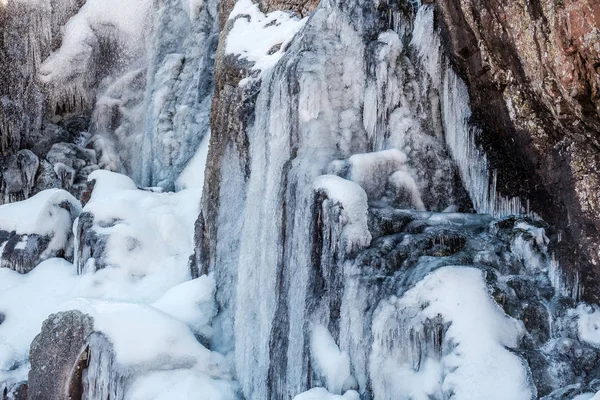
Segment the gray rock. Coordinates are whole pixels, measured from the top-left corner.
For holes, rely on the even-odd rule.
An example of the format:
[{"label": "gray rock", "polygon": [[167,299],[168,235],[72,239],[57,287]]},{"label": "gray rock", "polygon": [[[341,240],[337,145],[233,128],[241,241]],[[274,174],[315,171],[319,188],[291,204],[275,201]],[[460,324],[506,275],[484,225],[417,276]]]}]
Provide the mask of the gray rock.
[{"label": "gray rock", "polygon": [[80,377],[82,368],[86,365],[87,355],[85,346],[87,338],[93,331],[93,318],[78,311],[68,311],[50,315],[43,324],[41,331],[34,340],[31,346],[30,355],[31,369],[29,373],[29,381],[28,400],[81,399],[81,386],[76,384],[72,378]]}]

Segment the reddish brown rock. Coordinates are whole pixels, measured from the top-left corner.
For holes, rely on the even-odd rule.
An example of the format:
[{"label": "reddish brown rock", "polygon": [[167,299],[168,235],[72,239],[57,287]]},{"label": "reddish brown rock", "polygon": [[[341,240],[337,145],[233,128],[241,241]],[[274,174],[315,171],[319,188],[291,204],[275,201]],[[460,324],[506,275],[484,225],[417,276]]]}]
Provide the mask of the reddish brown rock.
[{"label": "reddish brown rock", "polygon": [[562,239],[555,249],[561,263],[583,286],[585,299],[596,301],[600,299],[600,111],[600,0],[514,0],[448,0],[436,2],[437,18],[453,63],[467,82],[470,90],[474,119],[484,130],[480,141],[499,176],[498,188],[504,195],[517,196],[529,201],[532,209],[557,228],[556,240]]}]

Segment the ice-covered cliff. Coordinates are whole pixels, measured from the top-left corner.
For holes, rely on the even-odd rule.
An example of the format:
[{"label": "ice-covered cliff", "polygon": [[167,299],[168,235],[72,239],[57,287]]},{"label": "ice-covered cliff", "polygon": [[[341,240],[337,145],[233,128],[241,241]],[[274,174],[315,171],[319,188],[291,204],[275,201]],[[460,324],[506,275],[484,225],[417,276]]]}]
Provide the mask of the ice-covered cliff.
[{"label": "ice-covered cliff", "polygon": [[[474,81],[468,55],[456,48],[463,29],[481,16],[464,15],[470,2],[424,2],[404,0],[237,0],[143,0],[40,3],[10,0],[0,6],[3,37],[0,49],[15,65],[0,79],[2,157],[2,202],[13,203],[0,206],[0,388],[3,399],[245,399],[249,400],[484,399],[591,399],[600,396],[600,315],[592,260],[580,266],[563,249],[576,245],[578,257],[594,249],[594,236],[572,234],[584,219],[568,223],[544,203],[528,181],[506,181],[516,162],[507,151],[485,144],[491,134],[513,132],[507,121],[494,119]],[[37,15],[27,37],[18,34],[27,20]],[[526,86],[510,86],[512,96]],[[528,166],[512,171],[521,178]],[[545,180],[542,191],[554,190]]]},{"label": "ice-covered cliff", "polygon": [[25,199],[41,190],[53,187],[67,189],[77,196],[84,190],[87,174],[98,168],[127,173],[140,185],[161,187],[172,190],[186,186],[185,182],[176,181],[198,148],[206,147],[209,133],[208,115],[211,101],[214,50],[218,35],[217,2],[197,2],[134,0],[123,3],[114,1],[57,2],[16,1],[7,3],[0,11],[4,36],[0,49],[2,53],[1,107],[0,111],[2,150],[0,191],[3,203]]}]

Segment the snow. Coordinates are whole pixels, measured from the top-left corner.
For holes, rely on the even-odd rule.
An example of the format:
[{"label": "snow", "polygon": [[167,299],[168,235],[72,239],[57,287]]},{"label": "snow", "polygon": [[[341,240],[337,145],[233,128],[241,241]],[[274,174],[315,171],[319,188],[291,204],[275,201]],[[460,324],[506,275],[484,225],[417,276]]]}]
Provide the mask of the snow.
[{"label": "snow", "polygon": [[177,319],[186,323],[195,333],[199,333],[205,337],[210,337],[212,330],[210,325],[213,317],[216,313],[214,301],[214,295],[215,283],[213,277],[202,276],[197,279],[182,283],[169,290],[160,298],[152,304],[153,307]]},{"label": "snow", "polygon": [[359,184],[365,191],[370,199],[375,200],[379,198],[383,193],[390,175],[404,167],[407,161],[407,156],[399,150],[395,149],[389,149],[381,151],[369,153],[357,154],[352,155],[349,159],[350,165],[350,180]]},{"label": "snow", "polygon": [[[0,230],[11,232],[14,231],[18,234],[24,235],[29,234],[37,234],[41,236],[50,236],[50,241],[47,247],[40,256],[41,261],[54,255],[58,250],[65,249],[69,255],[72,248],[71,228],[72,222],[81,211],[81,206],[78,200],[66,191],[59,189],[47,189],[24,201],[4,205],[0,206]],[[25,236],[18,245],[17,249],[25,246]],[[69,203],[66,207],[60,205],[64,203]]]},{"label": "snow", "polygon": [[576,310],[578,317],[577,323],[579,339],[600,348],[600,308],[583,304],[578,306]]},{"label": "snow", "polygon": [[600,399],[600,391],[595,397],[594,393],[585,393],[578,395],[571,400],[596,400]]},{"label": "snow", "polygon": [[191,383],[193,379],[207,379],[208,375],[230,380],[226,364],[219,355],[204,348],[195,337],[195,333],[210,333],[210,324],[214,313],[213,302],[214,281],[207,276],[175,286],[151,306],[138,302],[134,292],[127,301],[107,301],[105,296],[97,290],[91,290],[95,285],[92,274],[77,275],[72,264],[60,259],[51,259],[44,262],[27,275],[21,275],[9,269],[0,269],[0,312],[6,315],[6,319],[0,327],[0,382],[15,382],[26,379],[27,370],[11,371],[13,365],[22,365],[27,362],[30,344],[48,315],[60,311],[77,309],[94,317],[94,329],[104,333],[114,346],[118,363],[122,366],[136,366],[136,370],[176,370]]},{"label": "snow", "polygon": [[[374,318],[373,329],[375,340],[371,357],[371,376],[376,377],[373,383],[374,396],[383,399],[427,399],[431,396],[440,396],[437,390],[441,389],[445,394],[453,393],[456,398],[467,400],[472,399],[531,399],[533,394],[529,384],[527,370],[522,360],[508,349],[516,347],[524,331],[522,323],[507,316],[491,298],[480,270],[468,267],[444,267],[427,276],[400,298],[393,298],[381,304]],[[427,336],[424,324],[441,317],[449,326],[441,338]],[[417,344],[411,346],[411,340],[422,340]],[[441,340],[441,349],[436,350],[436,344]]]},{"label": "snow", "polygon": [[172,369],[190,367],[197,362],[208,366],[211,353],[198,342],[189,328],[183,323],[150,306],[141,304],[112,302],[97,300],[78,299],[63,305],[64,310],[77,309],[94,318],[94,329],[105,334],[114,347],[117,362],[122,365],[130,365],[143,364],[160,366],[161,369]]},{"label": "snow", "polygon": [[368,209],[367,196],[364,190],[358,184],[334,175],[322,175],[316,179],[314,186],[315,190],[320,190],[324,192],[329,199],[340,204],[343,208],[342,212],[344,228],[343,229],[343,237],[349,250],[355,247],[365,247],[369,245],[371,241],[371,235],[368,228]]},{"label": "snow", "polygon": [[182,370],[178,369],[167,371],[158,371],[145,374],[137,378],[127,392],[125,398],[129,400],[233,400],[238,398],[235,393],[230,384],[224,381],[212,379],[204,373],[193,369]]},{"label": "snow", "polygon": [[[188,258],[193,252],[194,244],[193,239],[194,223],[199,213],[201,190],[184,190],[177,193],[159,193],[138,189],[131,179],[125,176],[107,171],[97,170],[90,174],[88,180],[96,180],[90,201],[85,206],[83,211],[94,215],[94,224],[91,229],[97,234],[107,238],[102,261],[111,267],[95,272],[96,285],[94,290],[111,293],[114,298],[127,298],[133,294],[148,301],[153,301],[170,287],[189,279],[187,264]],[[76,260],[76,264],[87,262],[87,266],[83,266],[84,270],[94,270],[92,258],[88,260]],[[84,245],[77,243],[76,255]]]},{"label": "snow", "polygon": [[[265,71],[273,67],[284,54],[289,43],[306,22],[307,18],[299,19],[290,13],[279,11],[274,11],[267,14],[262,13],[257,5],[250,0],[239,0],[230,14],[229,20],[235,20],[234,24],[227,37],[226,46],[226,53],[239,55],[250,62],[254,63],[253,69]],[[280,46],[273,53],[269,54],[276,46]]]},{"label": "snow", "polygon": [[350,377],[350,360],[348,354],[340,351],[338,347],[327,328],[319,324],[314,327],[311,342],[311,354],[315,362],[317,369],[325,379],[328,388],[331,393],[337,394],[341,394],[344,384]]},{"label": "snow", "polygon": [[360,396],[355,390],[348,391],[343,395],[338,395],[332,394],[323,388],[313,388],[313,389],[298,395],[294,397],[294,400],[360,400]]},{"label": "snow", "polygon": [[61,202],[68,202],[73,209],[75,214],[81,213],[81,206],[78,200],[65,190],[57,189],[47,189],[24,201],[7,204],[0,206],[0,229],[10,232],[15,230],[17,234],[30,234],[49,235],[55,232],[65,231],[64,227],[67,225],[66,231],[69,231],[68,227],[71,223],[71,215],[68,210],[60,207]]},{"label": "snow", "polygon": [[[35,336],[39,333],[42,323],[48,315],[59,310],[61,303],[72,298],[75,285],[77,279],[72,265],[63,259],[50,259],[43,262],[25,276],[6,268],[0,268],[0,310],[6,317],[5,321],[0,325],[0,343],[5,344],[4,352],[0,352],[0,365],[19,365],[27,361],[29,356],[29,347]],[[0,382],[13,380],[18,381],[26,378],[27,370],[24,376],[14,376],[14,372],[9,369],[0,368]]]},{"label": "snow", "polygon": [[[104,333],[114,346],[118,365],[135,367],[137,380],[152,380],[146,374],[156,370],[173,370],[156,375],[166,383],[180,376],[188,385],[189,397],[176,397],[195,399],[196,388],[205,387],[218,399],[232,399],[231,377],[223,357],[204,348],[196,337],[211,338],[214,313],[214,279],[204,276],[189,282],[188,260],[193,251],[194,222],[198,214],[201,190],[183,190],[177,193],[161,193],[139,189],[129,177],[99,169],[88,176],[96,182],[91,198],[82,211],[94,214],[93,230],[108,237],[105,253],[110,266],[94,272],[94,259],[90,259],[90,267],[79,276],[74,265],[62,259],[50,259],[43,262],[27,275],[22,275],[6,268],[0,268],[0,311],[6,318],[0,325],[0,382],[14,383],[27,379],[29,347],[48,315],[64,310],[77,309],[92,316],[96,330]],[[45,232],[63,223],[60,218],[65,218],[69,232],[72,219],[54,204],[64,200],[75,203],[81,213],[80,204],[65,191],[49,190],[26,201],[0,207],[0,218],[6,227],[29,231],[34,227],[39,232]],[[147,398],[143,388],[137,390],[135,384],[132,398]],[[164,386],[155,398],[167,398],[170,389]]]},{"label": "snow", "polygon": [[136,190],[137,186],[132,179],[124,175],[101,169],[94,171],[88,175],[88,182],[94,181],[94,187],[90,201],[101,199],[122,190]]}]

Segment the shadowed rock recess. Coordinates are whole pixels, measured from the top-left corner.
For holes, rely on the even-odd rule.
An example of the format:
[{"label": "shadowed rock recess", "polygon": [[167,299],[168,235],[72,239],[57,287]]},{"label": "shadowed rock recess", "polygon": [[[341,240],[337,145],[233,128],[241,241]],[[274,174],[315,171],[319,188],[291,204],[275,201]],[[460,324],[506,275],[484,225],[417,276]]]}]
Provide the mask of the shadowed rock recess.
[{"label": "shadowed rock recess", "polygon": [[600,4],[596,1],[549,1],[449,0],[435,2],[437,19],[453,64],[468,84],[473,111],[472,120],[481,130],[477,140],[488,156],[491,167],[498,172],[497,190],[504,195],[520,197],[529,201],[529,206],[562,233],[563,242],[555,247],[560,262],[587,287],[584,297],[597,302],[600,297],[599,282],[600,262]]},{"label": "shadowed rock recess", "polygon": [[600,400],[600,3],[596,0],[165,0],[0,0],[0,400],[143,400]]}]

